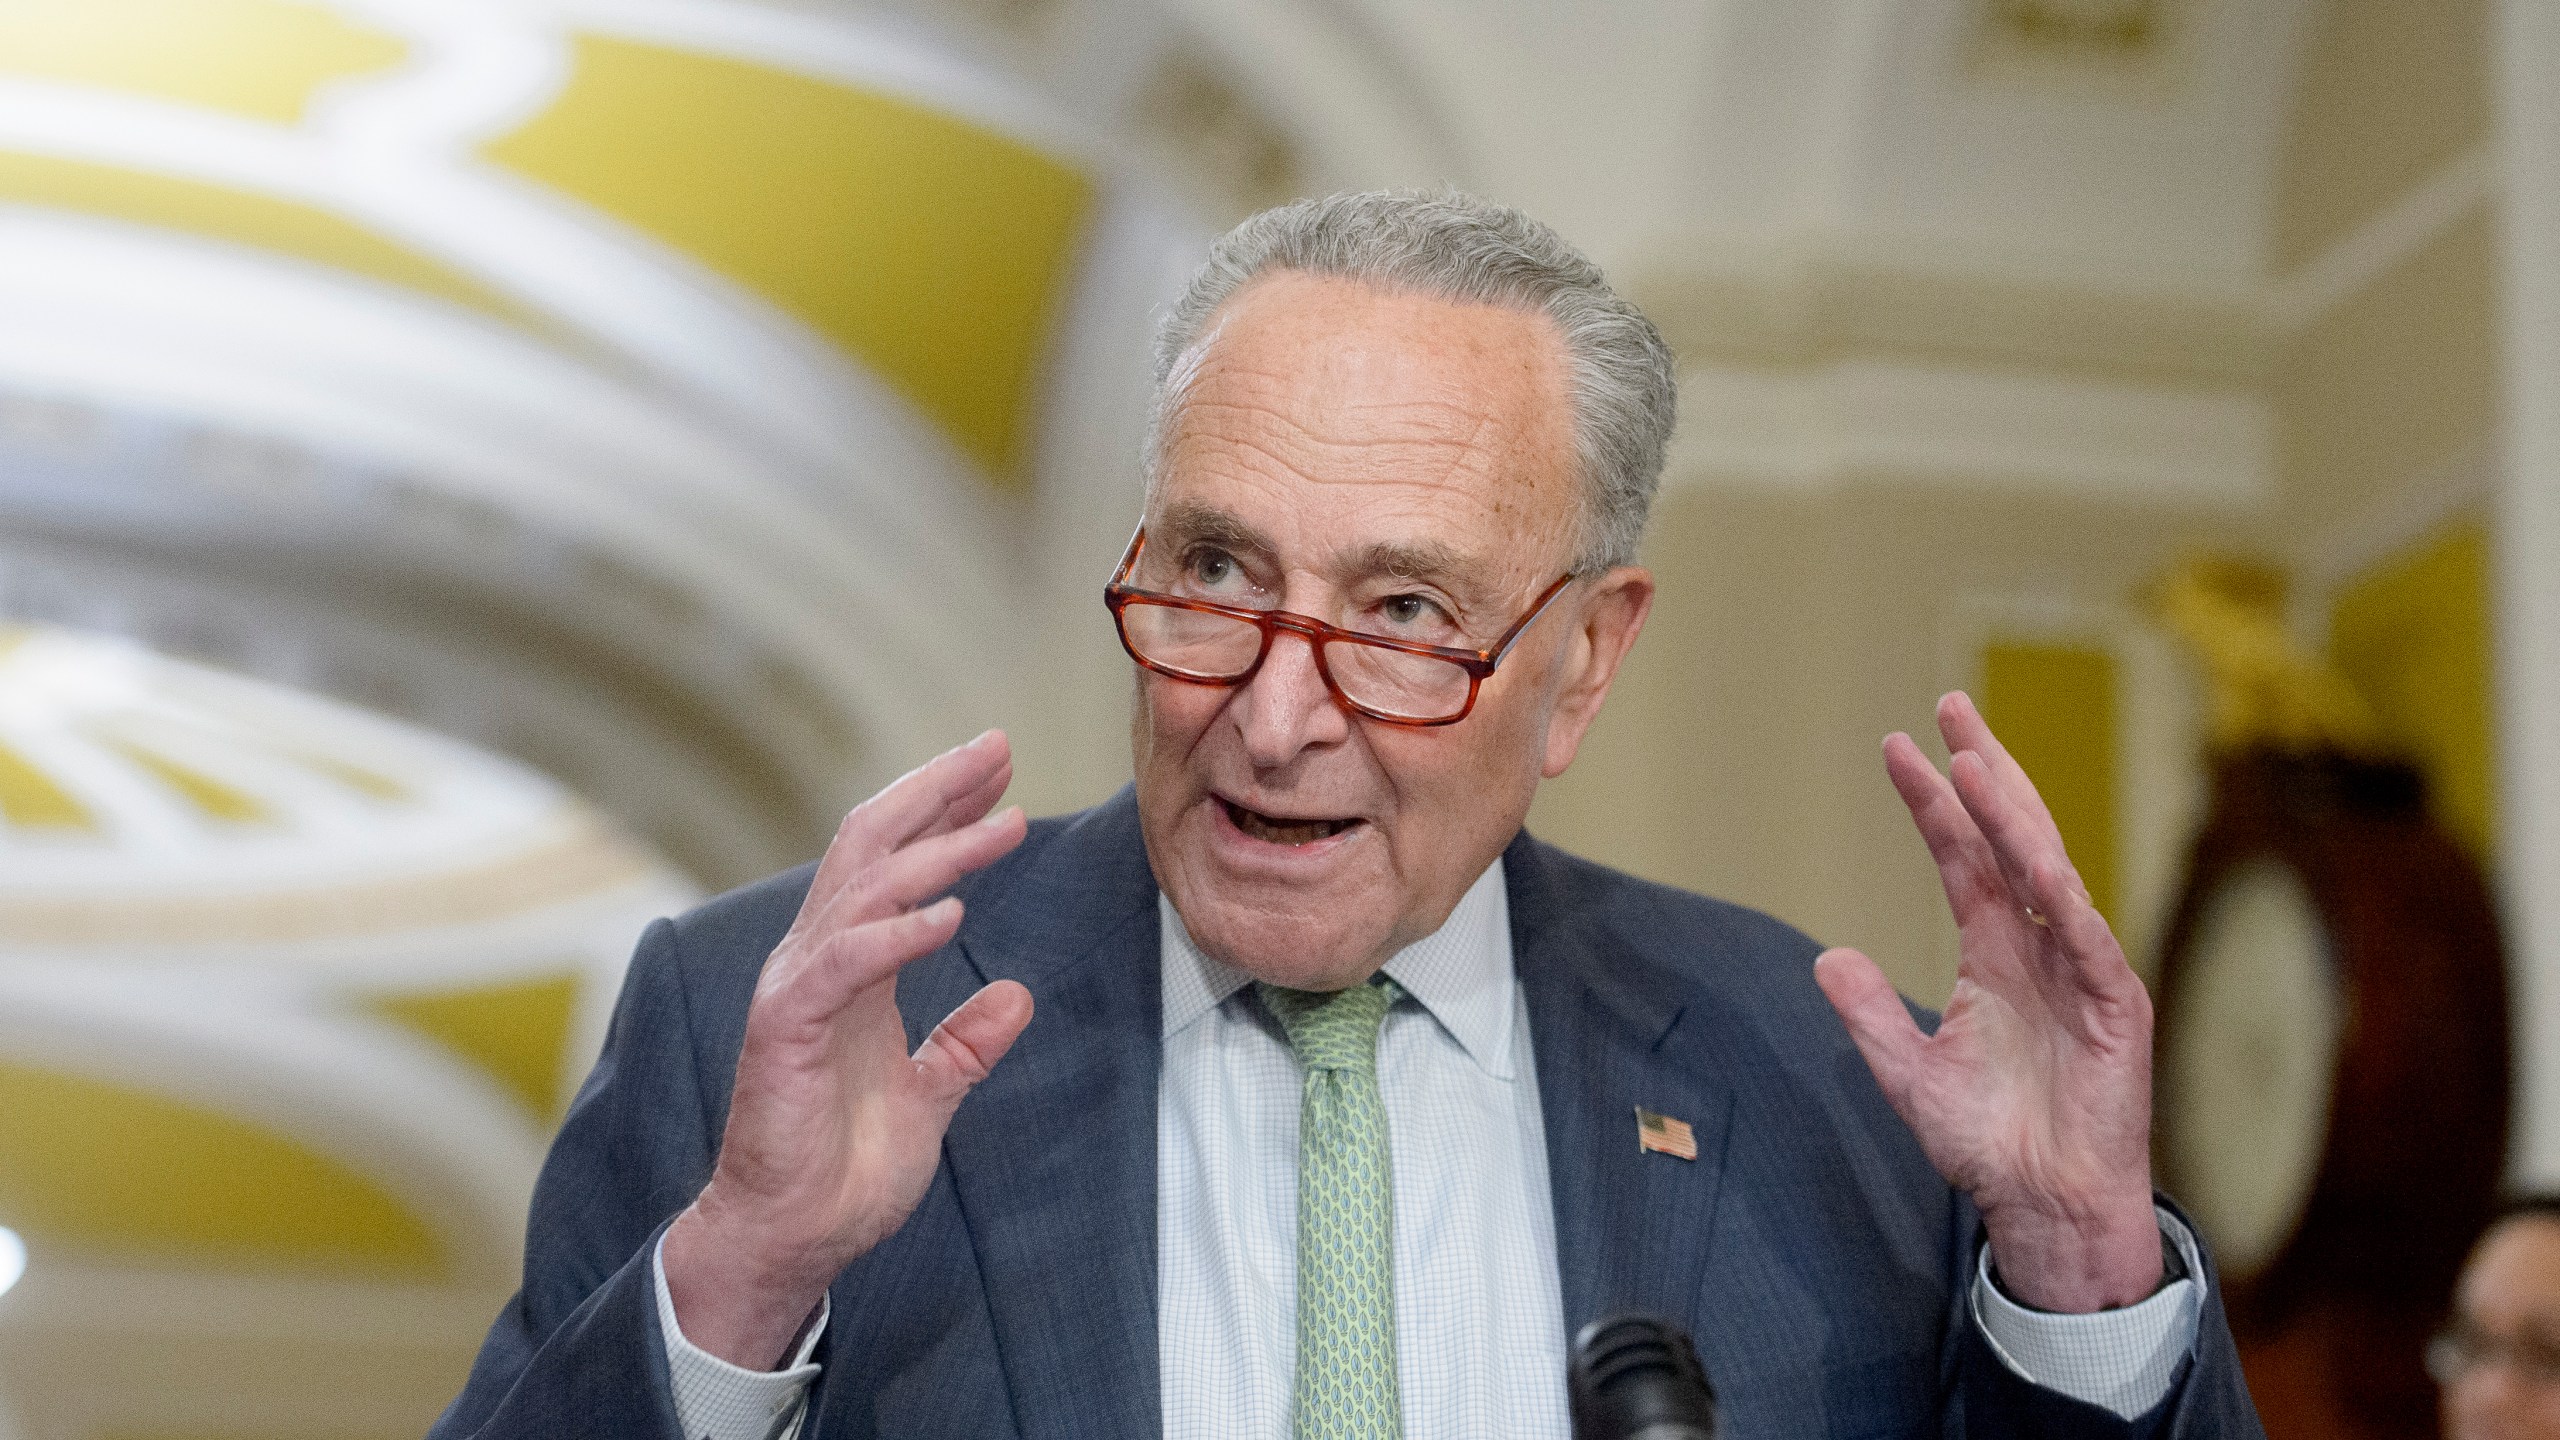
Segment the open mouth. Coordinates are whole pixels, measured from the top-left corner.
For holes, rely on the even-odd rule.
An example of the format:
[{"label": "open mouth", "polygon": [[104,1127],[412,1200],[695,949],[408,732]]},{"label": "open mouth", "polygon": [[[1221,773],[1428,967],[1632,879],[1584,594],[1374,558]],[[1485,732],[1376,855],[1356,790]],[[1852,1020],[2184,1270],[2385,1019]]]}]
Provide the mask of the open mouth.
[{"label": "open mouth", "polygon": [[1249,837],[1267,842],[1294,846],[1307,844],[1343,833],[1365,822],[1357,819],[1287,819],[1265,815],[1220,798],[1219,802],[1233,825]]}]

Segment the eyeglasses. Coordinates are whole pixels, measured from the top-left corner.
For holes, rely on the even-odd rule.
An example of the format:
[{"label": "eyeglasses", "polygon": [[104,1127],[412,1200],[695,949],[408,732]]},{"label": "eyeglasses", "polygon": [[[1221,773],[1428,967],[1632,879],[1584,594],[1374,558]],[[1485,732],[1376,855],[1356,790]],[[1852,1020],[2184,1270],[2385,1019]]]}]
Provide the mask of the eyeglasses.
[{"label": "eyeglasses", "polygon": [[1481,651],[1440,646],[1350,631],[1295,612],[1238,607],[1135,588],[1128,584],[1147,540],[1141,525],[1104,593],[1125,650],[1142,666],[1175,679],[1224,687],[1241,686],[1257,672],[1279,631],[1295,633],[1310,643],[1319,673],[1336,700],[1352,712],[1391,724],[1435,727],[1455,723],[1470,713],[1480,687],[1526,630],[1575,577],[1570,571],[1550,584],[1492,647]]},{"label": "eyeglasses", "polygon": [[2490,1362],[2505,1362],[2518,1380],[2537,1388],[2560,1387],[2560,1348],[2538,1337],[2500,1338],[2462,1324],[2430,1339],[2424,1353],[2426,1370],[2441,1385],[2452,1386]]}]

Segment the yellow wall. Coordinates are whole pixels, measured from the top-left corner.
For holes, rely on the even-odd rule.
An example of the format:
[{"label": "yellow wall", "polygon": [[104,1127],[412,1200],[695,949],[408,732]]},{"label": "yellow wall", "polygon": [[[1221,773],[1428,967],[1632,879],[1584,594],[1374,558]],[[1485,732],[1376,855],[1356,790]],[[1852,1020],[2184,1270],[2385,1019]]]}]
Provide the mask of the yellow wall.
[{"label": "yellow wall", "polygon": [[2003,638],[1984,647],[1978,700],[1984,715],[2015,760],[2033,777],[2093,904],[2103,915],[2117,915],[2120,835],[2117,662],[2111,651],[2099,645]]},{"label": "yellow wall", "polygon": [[0,1211],[37,1246],[99,1259],[410,1279],[440,1279],[449,1265],[442,1241],[380,1182],[293,1139],[200,1103],[58,1071],[0,1063],[0,1200]]},{"label": "yellow wall", "polygon": [[2329,613],[2329,656],[2372,706],[2390,743],[2416,761],[2428,779],[2432,807],[2439,820],[2481,860],[2495,855],[2494,708],[2486,527],[2477,516],[2464,515],[2361,570],[2340,587]]}]

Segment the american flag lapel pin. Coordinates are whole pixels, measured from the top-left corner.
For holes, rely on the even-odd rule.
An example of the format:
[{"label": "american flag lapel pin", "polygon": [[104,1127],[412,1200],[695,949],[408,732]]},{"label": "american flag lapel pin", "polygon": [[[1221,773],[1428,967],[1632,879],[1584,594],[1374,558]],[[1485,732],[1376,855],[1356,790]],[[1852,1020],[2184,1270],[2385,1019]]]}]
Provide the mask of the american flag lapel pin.
[{"label": "american flag lapel pin", "polygon": [[1694,1161],[1699,1153],[1692,1127],[1685,1121],[1638,1107],[1634,1111],[1637,1123],[1640,1152],[1655,1152],[1670,1155],[1685,1161]]}]

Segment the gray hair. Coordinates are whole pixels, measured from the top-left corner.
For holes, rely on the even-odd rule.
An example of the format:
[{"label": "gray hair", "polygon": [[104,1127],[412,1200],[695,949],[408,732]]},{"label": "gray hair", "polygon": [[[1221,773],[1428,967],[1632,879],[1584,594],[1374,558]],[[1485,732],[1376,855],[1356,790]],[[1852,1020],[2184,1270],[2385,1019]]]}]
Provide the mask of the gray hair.
[{"label": "gray hair", "polygon": [[1557,326],[1566,347],[1577,460],[1585,493],[1575,537],[1576,571],[1587,574],[1634,562],[1676,417],[1675,363],[1654,325],[1609,287],[1598,268],[1544,225],[1517,211],[1447,189],[1355,192],[1305,200],[1253,214],[1219,239],[1159,326],[1146,459],[1151,490],[1160,460],[1160,448],[1178,403],[1175,378],[1215,310],[1248,282],[1267,271],[1287,270],[1359,280],[1387,290],[1543,314]]}]

